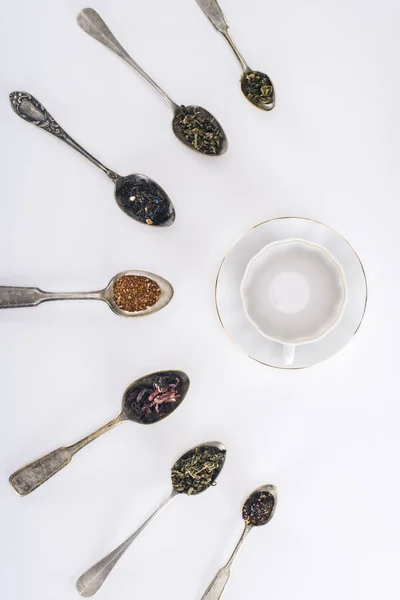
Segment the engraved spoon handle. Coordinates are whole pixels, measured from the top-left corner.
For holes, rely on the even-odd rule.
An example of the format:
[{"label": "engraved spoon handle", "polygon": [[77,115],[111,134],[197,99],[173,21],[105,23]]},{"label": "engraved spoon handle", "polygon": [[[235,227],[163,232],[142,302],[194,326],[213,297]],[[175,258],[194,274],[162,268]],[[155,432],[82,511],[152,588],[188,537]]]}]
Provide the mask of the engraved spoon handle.
[{"label": "engraved spoon handle", "polygon": [[66,143],[73,148],[103,171],[109,177],[114,181],[118,178],[117,174],[105,166],[96,158],[89,153],[66,133],[38,100],[30,94],[26,92],[17,91],[10,94],[10,101],[14,112],[24,120],[37,126],[45,130]]},{"label": "engraved spoon handle", "polygon": [[209,19],[215,28],[225,37],[232,48],[244,71],[251,70],[248,64],[231,37],[228,24],[220,7],[217,0],[196,0],[197,3]]},{"label": "engraved spoon handle", "polygon": [[25,496],[29,494],[49,479],[63,468],[68,465],[74,455],[82,448],[104,433],[120,423],[124,418],[121,414],[107,424],[72,446],[59,448],[23,467],[11,475],[9,480],[16,493],[21,496]]},{"label": "engraved spoon handle", "polygon": [[234,550],[229,560],[224,567],[221,568],[216,575],[207,589],[201,600],[218,600],[221,598],[230,577],[232,565],[247,536],[251,530],[253,526],[246,525],[241,537]]},{"label": "engraved spoon handle", "polygon": [[161,511],[178,493],[174,489],[169,496],[163,501],[152,515],[128,538],[113,551],[84,573],[78,580],[76,586],[80,595],[84,597],[91,597],[99,590],[119,560],[133,542],[140,534],[156,517]]},{"label": "engraved spoon handle", "polygon": [[118,41],[98,13],[93,8],[85,8],[78,14],[77,21],[82,30],[101,43],[124,60],[148,81],[160,94],[167,103],[174,111],[179,108],[178,106],[169,96],[132,58],[126,51]]},{"label": "engraved spoon handle", "polygon": [[68,300],[84,300],[88,299],[95,300],[104,300],[103,295],[104,291],[88,292],[76,292],[56,293],[44,292],[37,288],[22,287],[0,286],[0,309],[8,308],[29,307],[33,307],[37,306],[43,302],[49,301]]}]

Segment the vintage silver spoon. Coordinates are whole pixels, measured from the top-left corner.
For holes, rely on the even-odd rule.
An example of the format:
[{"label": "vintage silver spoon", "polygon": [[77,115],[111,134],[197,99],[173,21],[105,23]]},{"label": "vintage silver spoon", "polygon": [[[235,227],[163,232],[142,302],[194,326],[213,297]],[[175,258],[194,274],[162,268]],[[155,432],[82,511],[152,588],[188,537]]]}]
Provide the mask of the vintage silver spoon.
[{"label": "vintage silver spoon", "polygon": [[242,67],[243,71],[241,79],[241,89],[246,98],[254,105],[262,110],[269,111],[273,109],[275,105],[275,94],[274,87],[270,79],[266,74],[259,71],[253,71],[248,64],[234,42],[230,34],[229,27],[220,7],[217,0],[195,0],[214,26],[225,38],[232,48]]},{"label": "vintage silver spoon", "polygon": [[191,149],[206,155],[215,156],[224,154],[227,149],[227,138],[220,124],[207,110],[199,106],[180,106],[174,102],[138,64],[134,61],[117,40],[98,13],[93,8],[85,8],[78,14],[77,21],[79,26],[92,37],[100,42],[123,59],[149,82],[160,94],[173,111],[174,115],[172,125],[174,133],[180,141]]},{"label": "vintage silver spoon", "polygon": [[245,527],[242,535],[230,558],[224,567],[220,569],[203,596],[201,600],[219,600],[222,595],[230,577],[232,565],[242,545],[253,527],[267,524],[272,518],[275,512],[277,501],[277,491],[274,485],[266,485],[260,487],[251,494],[243,506],[242,515],[245,522]]},{"label": "vintage silver spoon", "polygon": [[[144,271],[139,271],[125,271],[116,275],[110,282],[106,288],[100,291],[88,292],[73,292],[59,293],[45,292],[37,288],[23,287],[0,286],[0,309],[8,308],[29,307],[37,306],[43,302],[65,300],[100,300],[107,303],[114,313],[120,316],[127,317],[137,317],[150,315],[162,309],[171,301],[174,292],[173,288],[169,282],[160,276]],[[130,311],[123,309],[116,293],[119,285],[125,281],[125,277],[127,282],[133,278],[142,280],[147,283],[147,280],[154,282],[156,291],[158,286],[160,295],[158,300],[153,304],[141,310],[134,311]]]},{"label": "vintage silver spoon", "polygon": [[160,421],[167,417],[178,408],[185,398],[190,386],[189,378],[183,371],[171,371],[154,372],[135,381],[128,387],[123,396],[122,409],[119,415],[93,433],[71,446],[59,448],[52,452],[20,469],[11,475],[9,481],[18,495],[25,496],[29,494],[49,479],[68,464],[77,452],[104,433],[125,421],[131,421],[141,424],[152,424]]},{"label": "vintage silver spoon", "polygon": [[109,554],[88,570],[78,579],[76,586],[80,595],[84,597],[91,597],[98,591],[119,560],[133,542],[139,535],[155,518],[168,503],[179,494],[188,493],[183,491],[181,487],[177,487],[174,477],[174,471],[181,468],[182,463],[188,455],[205,450],[209,448],[219,450],[218,457],[218,462],[216,462],[209,481],[196,493],[201,493],[211,486],[216,484],[216,480],[223,468],[226,456],[226,449],[225,445],[219,442],[207,442],[193,448],[184,454],[175,464],[171,470],[171,474],[173,487],[171,492],[168,497],[164,500],[156,510],[130,537]]},{"label": "vintage silver spoon", "polygon": [[169,226],[175,221],[175,211],[172,203],[165,191],[155,182],[146,176],[139,174],[132,174],[125,177],[120,176],[112,170],[103,165],[100,161],[90,154],[66,133],[48,112],[40,102],[27,92],[16,91],[10,94],[11,105],[16,114],[26,121],[33,124],[57,137],[76,150],[103,171],[115,184],[115,199],[119,207],[130,217],[141,223],[156,226]]}]

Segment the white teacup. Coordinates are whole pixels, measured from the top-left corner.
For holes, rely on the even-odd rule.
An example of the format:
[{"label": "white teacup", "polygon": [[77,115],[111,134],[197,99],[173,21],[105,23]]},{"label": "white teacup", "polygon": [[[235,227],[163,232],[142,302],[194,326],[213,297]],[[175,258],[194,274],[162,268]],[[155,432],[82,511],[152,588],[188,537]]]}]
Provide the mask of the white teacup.
[{"label": "white teacup", "polygon": [[296,346],[311,343],[323,338],[340,322],[346,302],[347,294],[345,278],[341,267],[329,252],[321,246],[310,243],[302,239],[288,239],[267,245],[251,259],[246,268],[241,285],[241,294],[244,311],[248,320],[261,334],[271,340],[283,344],[284,361],[288,366],[294,362]]}]

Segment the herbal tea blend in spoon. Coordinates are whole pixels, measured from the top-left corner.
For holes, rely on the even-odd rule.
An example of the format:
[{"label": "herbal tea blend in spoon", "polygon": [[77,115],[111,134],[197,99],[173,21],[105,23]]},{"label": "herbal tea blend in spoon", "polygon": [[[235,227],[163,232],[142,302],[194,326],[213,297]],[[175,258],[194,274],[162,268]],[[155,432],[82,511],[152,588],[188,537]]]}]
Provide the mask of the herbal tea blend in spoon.
[{"label": "herbal tea blend in spoon", "polygon": [[231,46],[243,69],[241,81],[241,89],[246,98],[254,105],[262,110],[269,111],[273,109],[275,105],[275,94],[273,85],[269,77],[265,74],[259,71],[253,71],[249,66],[235,44],[230,34],[229,27],[218,3],[217,0],[195,0],[214,26],[226,39]]},{"label": "herbal tea blend in spoon", "polygon": [[261,487],[254,491],[246,501],[242,510],[242,516],[245,522],[245,525],[243,533],[227,564],[219,571],[202,597],[202,600],[219,600],[221,597],[229,579],[232,565],[245,539],[252,529],[254,527],[262,526],[268,523],[272,518],[276,509],[277,499],[277,491],[275,487],[271,485],[267,485]]},{"label": "herbal tea blend in spoon", "polygon": [[173,489],[169,496],[165,499],[154,513],[146,520],[142,526],[117,548],[82,575],[77,582],[77,589],[82,597],[91,597],[98,591],[118,561],[132,543],[147,526],[172,499],[179,494],[195,495],[201,493],[216,483],[216,479],[222,470],[226,456],[226,447],[220,442],[208,442],[195,447],[187,452],[176,462],[171,471],[171,477]]},{"label": "herbal tea blend in spoon", "polygon": [[104,433],[125,421],[131,421],[145,425],[159,422],[174,412],[183,401],[188,391],[190,384],[189,377],[182,371],[162,371],[147,375],[135,381],[128,387],[123,396],[122,409],[119,415],[102,427],[82,440],[68,447],[62,447],[20,469],[10,476],[10,483],[19,496],[25,496],[33,491],[67,465],[78,451]]},{"label": "herbal tea blend in spoon", "polygon": [[37,288],[0,286],[0,309],[6,308],[29,307],[37,306],[43,302],[61,300],[100,300],[106,302],[116,315],[127,317],[137,317],[150,315],[162,309],[171,301],[174,292],[170,282],[157,275],[143,271],[125,271],[115,276],[104,290],[92,292],[78,292],[56,293],[45,292]]},{"label": "herbal tea blend in spoon", "polygon": [[172,124],[173,130],[178,139],[191,149],[203,154],[213,156],[222,155],[227,149],[227,141],[224,131],[216,119],[206,110],[199,106],[178,106],[131,57],[120,44],[97,12],[91,8],[85,8],[79,14],[77,18],[78,25],[88,34],[100,42],[123,59],[140,74],[160,93],[162,97],[174,112],[174,116]]},{"label": "herbal tea blend in spoon", "polygon": [[165,191],[155,182],[146,176],[139,174],[134,174],[122,177],[102,164],[99,160],[92,156],[65,132],[48,112],[41,103],[28,93],[19,91],[10,94],[10,100],[12,107],[16,114],[26,121],[33,124],[57,137],[76,150],[98,167],[115,183],[115,199],[119,207],[130,217],[143,224],[158,226],[169,226],[175,221],[175,211],[172,203]]}]

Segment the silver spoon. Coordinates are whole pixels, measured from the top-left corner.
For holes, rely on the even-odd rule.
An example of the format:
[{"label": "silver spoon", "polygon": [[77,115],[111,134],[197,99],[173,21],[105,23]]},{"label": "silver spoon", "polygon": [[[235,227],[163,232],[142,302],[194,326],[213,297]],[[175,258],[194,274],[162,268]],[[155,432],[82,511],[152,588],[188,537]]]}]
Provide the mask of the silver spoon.
[{"label": "silver spoon", "polygon": [[248,64],[234,42],[230,34],[229,27],[220,7],[217,0],[195,0],[214,26],[226,39],[232,48],[242,67],[243,71],[241,81],[241,89],[246,98],[254,105],[262,110],[269,111],[273,109],[275,105],[275,93],[273,85],[270,79],[266,74],[259,71],[253,71]]},{"label": "silver spoon", "polygon": [[[109,554],[83,574],[78,580],[76,586],[80,595],[84,597],[91,597],[98,591],[119,560],[133,542],[139,535],[155,518],[168,503],[179,494],[185,493],[177,490],[173,481],[173,488],[170,494],[160,505],[156,510],[130,537]],[[211,482],[200,491],[204,491],[214,484],[221,471],[225,462],[226,450],[225,445],[219,442],[208,442],[193,448],[184,454],[175,464],[171,470],[171,474],[186,456],[196,451],[200,451],[204,448],[215,448],[221,451],[220,463],[218,468],[214,471]]]},{"label": "silver spoon", "polygon": [[[88,292],[77,292],[57,293],[45,292],[37,288],[23,287],[0,286],[0,309],[8,308],[29,307],[37,306],[43,302],[65,300],[100,300],[106,302],[116,315],[127,317],[137,317],[150,315],[162,309],[171,301],[174,292],[173,288],[169,282],[160,276],[144,271],[139,271],[125,271],[116,275],[110,282],[106,288],[100,291]],[[118,305],[114,291],[115,284],[126,277],[131,277],[148,279],[156,283],[160,290],[160,297],[154,304],[144,309],[133,312],[125,310]]]},{"label": "silver spoon", "polygon": [[68,447],[62,447],[31,463],[12,474],[9,479],[10,483],[18,495],[25,496],[33,491],[70,463],[71,459],[77,452],[104,433],[125,421],[132,421],[144,425],[156,423],[167,417],[178,408],[183,401],[189,389],[190,383],[188,376],[183,371],[162,371],[147,375],[133,382],[124,393],[121,412],[108,423],[80,441]]},{"label": "silver spoon", "polygon": [[115,184],[115,199],[119,207],[130,217],[141,223],[156,226],[169,226],[175,221],[175,211],[172,203],[165,191],[155,182],[146,176],[139,174],[133,174],[122,177],[102,164],[99,160],[90,154],[66,133],[48,112],[40,102],[27,92],[16,91],[10,94],[11,105],[16,114],[26,121],[35,125],[49,132],[76,150],[103,171]]},{"label": "silver spoon", "polygon": [[[246,501],[243,507],[243,517],[245,521],[245,527],[242,535],[230,558],[224,567],[220,569],[203,596],[201,600],[219,600],[223,593],[230,577],[232,565],[242,545],[253,527],[267,524],[272,518],[275,512],[277,501],[277,491],[274,485],[266,485],[260,487],[252,493]],[[261,519],[257,511],[257,504],[265,502],[265,510]],[[263,500],[259,500],[262,496],[266,496]],[[253,508],[253,513],[250,509]]]},{"label": "silver spoon", "polygon": [[149,82],[160,94],[173,111],[174,115],[172,126],[176,137],[184,144],[193,150],[210,156],[223,155],[227,149],[227,138],[220,124],[207,110],[199,106],[178,106],[166,93],[131,57],[120,44],[98,13],[93,8],[85,8],[78,14],[77,21],[79,26],[92,37],[100,42],[123,59]]}]

